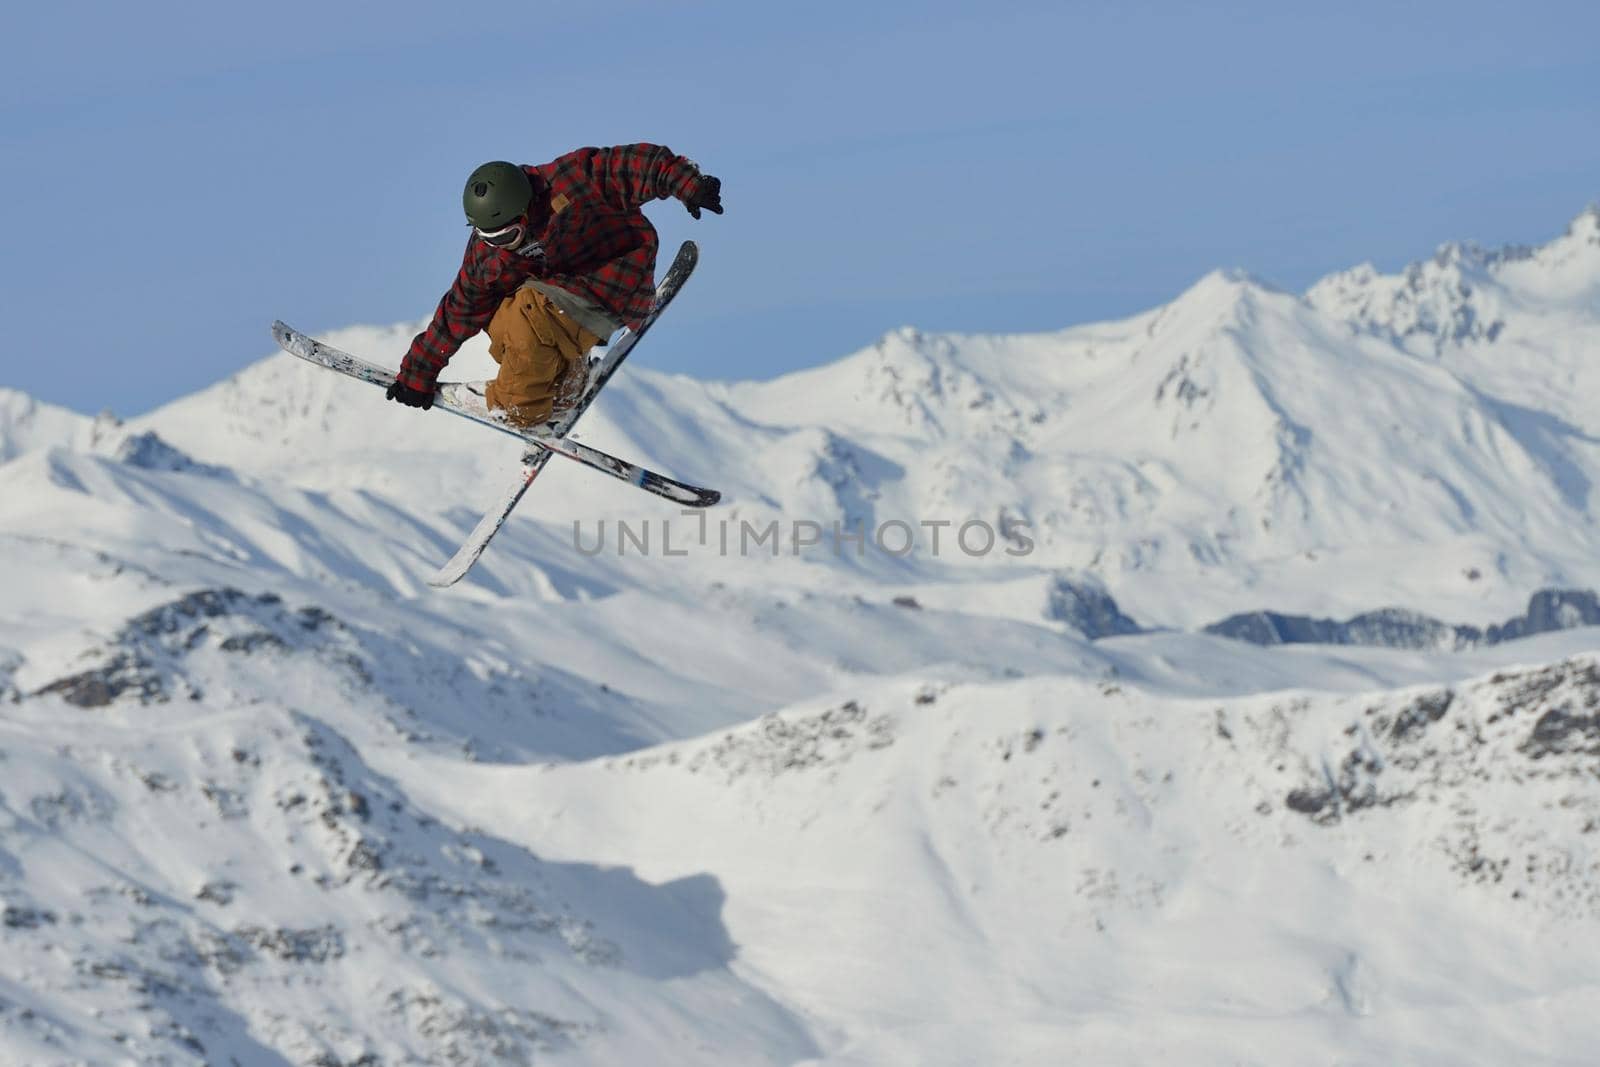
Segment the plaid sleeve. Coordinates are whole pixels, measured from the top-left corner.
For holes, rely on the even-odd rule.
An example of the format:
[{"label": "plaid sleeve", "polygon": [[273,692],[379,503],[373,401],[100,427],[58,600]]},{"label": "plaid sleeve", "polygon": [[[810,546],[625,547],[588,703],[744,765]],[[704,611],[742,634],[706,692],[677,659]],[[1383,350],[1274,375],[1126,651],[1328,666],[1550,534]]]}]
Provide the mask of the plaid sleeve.
[{"label": "plaid sleeve", "polygon": [[647,143],[582,150],[590,156],[585,162],[590,178],[607,202],[622,210],[632,210],[649,201],[674,197],[682,200],[693,190],[700,176],[699,168],[694,162],[664,147]]},{"label": "plaid sleeve", "polygon": [[419,391],[432,392],[440,372],[465,341],[486,327],[506,294],[500,291],[506,273],[470,237],[462,265],[452,286],[441,300],[428,327],[414,339],[403,360],[397,378],[402,384]]}]

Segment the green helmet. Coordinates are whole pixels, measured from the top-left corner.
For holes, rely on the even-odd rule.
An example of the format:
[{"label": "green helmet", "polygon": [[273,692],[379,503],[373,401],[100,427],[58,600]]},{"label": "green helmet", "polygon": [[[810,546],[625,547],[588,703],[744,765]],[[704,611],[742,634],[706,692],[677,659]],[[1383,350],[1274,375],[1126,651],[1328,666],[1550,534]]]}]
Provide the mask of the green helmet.
[{"label": "green helmet", "polygon": [[463,194],[463,205],[468,221],[478,229],[491,230],[507,226],[526,210],[533,194],[532,184],[521,167],[506,161],[494,161],[482,165],[475,169],[467,180]]}]

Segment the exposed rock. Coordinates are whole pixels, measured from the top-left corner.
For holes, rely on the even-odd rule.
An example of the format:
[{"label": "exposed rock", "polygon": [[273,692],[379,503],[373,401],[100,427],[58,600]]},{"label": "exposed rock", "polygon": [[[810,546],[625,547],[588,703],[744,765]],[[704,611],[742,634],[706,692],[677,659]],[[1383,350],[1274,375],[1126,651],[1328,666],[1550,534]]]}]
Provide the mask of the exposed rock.
[{"label": "exposed rock", "polygon": [[7,904],[0,908],[0,926],[14,930],[37,930],[42,927],[56,925],[57,917],[54,912],[30,906]]},{"label": "exposed rock", "polygon": [[234,882],[224,880],[206,882],[195,894],[196,899],[224,906],[231,904],[238,887]]},{"label": "exposed rock", "polygon": [[388,998],[388,1009],[439,1050],[439,1063],[468,1067],[479,1064],[534,1064],[536,1054],[548,1053],[569,1046],[573,1038],[595,1031],[593,1026],[562,1020],[533,1011],[505,1008],[493,1013],[476,1009],[439,990],[395,990]]},{"label": "exposed rock", "polygon": [[1204,627],[1202,632],[1265,646],[1293,644],[1326,644],[1428,650],[1453,650],[1490,645],[1547,632],[1600,625],[1600,597],[1587,590],[1545,590],[1534,594],[1524,615],[1486,629],[1445,623],[1417,613],[1393,608],[1361,614],[1344,621],[1264,611],[1238,614]]},{"label": "exposed rock", "polygon": [[1600,755],[1600,714],[1578,715],[1564,707],[1547,711],[1540,716],[1527,740],[1520,746],[1520,750],[1533,759],[1562,755]]},{"label": "exposed rock", "polygon": [[235,929],[235,935],[254,948],[286,962],[319,964],[342,958],[346,951],[345,937],[341,932],[330,925],[307,929],[270,928],[248,925]]},{"label": "exposed rock", "polygon": [[1524,615],[1488,629],[1487,643],[1492,644],[1537,634],[1600,624],[1600,598],[1592,591],[1551,589],[1538,592],[1530,599],[1529,606]]},{"label": "exposed rock", "polygon": [[79,707],[103,707],[130,695],[142,704],[165,703],[179,696],[197,700],[201,694],[199,687],[190,682],[174,661],[214,640],[229,650],[239,650],[223,624],[244,621],[252,634],[261,632],[263,622],[278,635],[272,638],[280,648],[290,644],[281,634],[305,629],[298,614],[288,612],[276,594],[249,595],[234,588],[196,591],[130,619],[98,654],[101,665],[58,679],[39,688],[35,695],[57,695]]},{"label": "exposed rock", "polygon": [[1138,633],[1142,629],[1134,620],[1124,614],[1104,587],[1094,580],[1081,576],[1057,575],[1049,590],[1045,618],[1068,624],[1091,640],[1104,637]]},{"label": "exposed rock", "polygon": [[[1341,826],[1358,842],[1369,834],[1365,821],[1384,808],[1424,805],[1446,816],[1430,842],[1466,880],[1482,884],[1508,883],[1519,899],[1536,901],[1560,914],[1600,919],[1600,842],[1585,847],[1600,826],[1600,797],[1593,789],[1600,756],[1600,660],[1582,656],[1550,667],[1502,672],[1460,690],[1441,689],[1419,694],[1396,706],[1370,705],[1343,732],[1349,742],[1319,756],[1303,754],[1282,799],[1286,808],[1325,828]],[[1284,739],[1295,709],[1279,709],[1251,724],[1263,740],[1270,738],[1269,756],[1287,767],[1294,755]],[[1500,798],[1492,810],[1480,810],[1485,790]]]},{"label": "exposed rock", "polygon": [[[894,743],[894,719],[887,715],[872,716],[859,702],[852,700],[836,707],[808,715],[768,715],[753,726],[734,730],[696,752],[685,765],[693,774],[718,769],[731,780],[749,773],[775,775],[789,771],[803,771],[843,762],[862,751],[885,748]],[[680,756],[675,752],[628,758],[620,762],[625,767],[647,767],[662,762],[677,762]]]},{"label": "exposed rock", "polygon": [[207,476],[233,478],[232,474],[224,468],[199,463],[158,436],[155,432],[148,431],[125,438],[116,449],[115,458],[122,463],[148,470],[202,474]]}]

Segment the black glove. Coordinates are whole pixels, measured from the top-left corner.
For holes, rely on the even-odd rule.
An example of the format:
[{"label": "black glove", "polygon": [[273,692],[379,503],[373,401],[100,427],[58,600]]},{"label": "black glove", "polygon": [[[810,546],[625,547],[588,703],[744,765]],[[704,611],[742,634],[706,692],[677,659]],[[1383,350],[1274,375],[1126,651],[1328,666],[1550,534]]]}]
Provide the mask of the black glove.
[{"label": "black glove", "polygon": [[387,388],[386,396],[390,400],[397,401],[407,406],[426,410],[432,407],[435,393],[431,390],[426,392],[413,389],[403,384],[397,380]]},{"label": "black glove", "polygon": [[685,205],[690,214],[697,220],[701,218],[701,210],[705,209],[719,215],[724,213],[720,195],[721,184],[720,179],[709,175],[702,175],[697,184],[684,200]]}]

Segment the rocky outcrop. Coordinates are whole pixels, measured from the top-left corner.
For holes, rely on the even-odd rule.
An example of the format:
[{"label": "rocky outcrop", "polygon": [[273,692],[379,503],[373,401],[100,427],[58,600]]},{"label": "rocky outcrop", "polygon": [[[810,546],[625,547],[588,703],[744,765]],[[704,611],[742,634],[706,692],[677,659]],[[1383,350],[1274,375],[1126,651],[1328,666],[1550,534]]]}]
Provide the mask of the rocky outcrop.
[{"label": "rocky outcrop", "polygon": [[1385,609],[1363,614],[1344,621],[1263,611],[1235,615],[1205,627],[1202,632],[1264,646],[1295,644],[1329,644],[1421,650],[1453,650],[1490,645],[1547,632],[1600,625],[1600,597],[1590,590],[1543,590],[1531,597],[1527,612],[1504,623],[1483,628],[1450,624],[1402,609]]}]

